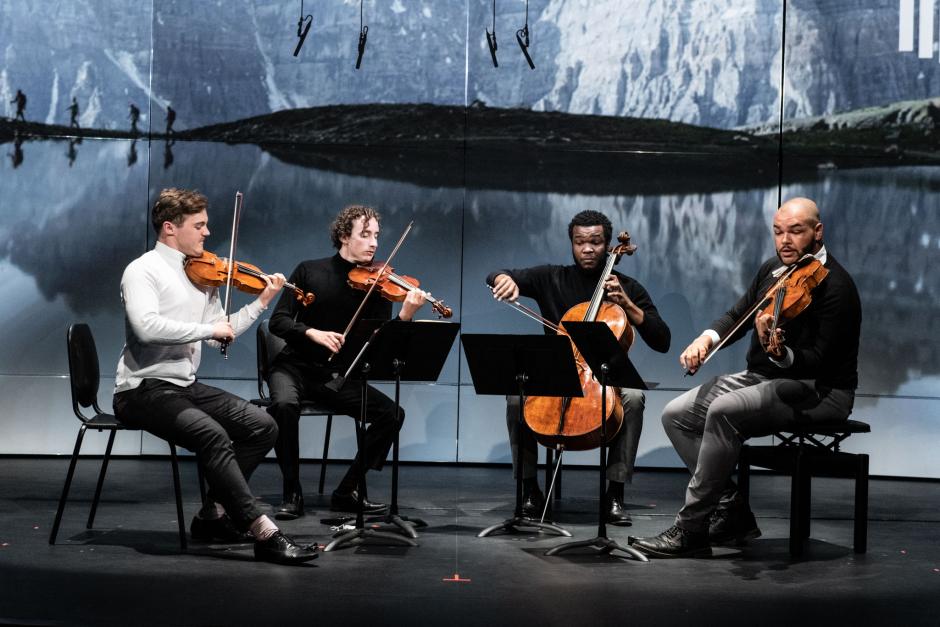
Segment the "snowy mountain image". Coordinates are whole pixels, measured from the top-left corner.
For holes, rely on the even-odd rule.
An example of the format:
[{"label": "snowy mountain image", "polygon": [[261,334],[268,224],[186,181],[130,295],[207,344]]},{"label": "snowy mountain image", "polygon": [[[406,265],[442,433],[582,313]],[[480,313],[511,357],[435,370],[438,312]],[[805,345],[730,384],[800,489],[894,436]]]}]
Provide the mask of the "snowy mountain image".
[{"label": "snowy mountain image", "polygon": [[898,3],[885,0],[792,0],[787,4],[785,45],[783,35],[783,4],[777,0],[547,0],[530,2],[531,51],[537,70],[528,70],[512,35],[524,22],[524,2],[499,2],[496,25],[501,66],[491,67],[483,30],[492,27],[489,1],[472,0],[467,13],[464,3],[405,0],[364,2],[364,19],[371,29],[361,71],[354,70],[359,24],[358,1],[309,4],[314,23],[299,56],[295,57],[297,6],[292,2],[163,0],[152,3],[128,3],[115,0],[50,4],[36,0],[3,0],[0,27],[0,112],[12,118],[17,88],[29,95],[28,118],[46,124],[67,124],[71,97],[78,98],[81,126],[110,129],[127,128],[129,103],[136,103],[155,133],[163,130],[168,106],[178,113],[176,129],[194,128],[297,108],[374,103],[420,103],[466,106],[477,100],[488,106],[593,115],[661,119],[721,129],[775,124],[782,112],[786,119],[826,115],[901,101],[925,99],[940,94],[940,63],[898,52]]}]

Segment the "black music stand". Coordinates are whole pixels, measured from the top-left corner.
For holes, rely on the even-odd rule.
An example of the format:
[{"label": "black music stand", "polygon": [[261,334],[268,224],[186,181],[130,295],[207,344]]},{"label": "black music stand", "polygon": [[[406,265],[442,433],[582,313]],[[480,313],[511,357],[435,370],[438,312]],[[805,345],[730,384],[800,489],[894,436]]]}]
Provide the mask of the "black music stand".
[{"label": "black music stand", "polygon": [[[465,334],[461,336],[476,393],[486,395],[519,396],[518,420],[520,429],[524,426],[523,415],[526,395],[570,397],[579,397],[583,395],[570,341],[566,337],[558,335],[521,335]],[[513,517],[481,531],[477,537],[485,537],[499,530],[516,532],[523,528],[551,531],[559,535],[570,537],[570,533],[560,526],[522,517],[522,465],[520,444],[516,452],[516,503]]]},{"label": "black music stand", "polygon": [[638,550],[628,546],[623,546],[608,537],[606,533],[605,496],[605,479],[607,443],[606,422],[606,386],[612,386],[645,390],[647,387],[630,361],[625,350],[621,347],[610,328],[603,322],[565,322],[561,323],[602,386],[602,400],[600,417],[602,428],[602,437],[599,456],[599,490],[598,529],[597,536],[590,540],[576,541],[563,544],[546,551],[545,555],[550,556],[581,547],[591,547],[602,553],[609,553],[619,550],[642,562],[649,562],[648,558]]},{"label": "black music stand", "polygon": [[360,470],[358,490],[358,505],[355,526],[352,530],[340,530],[335,533],[331,542],[324,548],[324,552],[331,551],[346,545],[359,545],[370,539],[379,539],[411,546],[418,546],[414,540],[400,535],[365,527],[364,512],[364,503],[366,496],[366,461],[368,457],[366,433],[367,425],[367,414],[368,384],[373,367],[369,355],[369,347],[379,340],[388,321],[380,320],[360,319],[348,334],[342,350],[337,354],[338,358],[337,365],[349,364],[345,374],[337,377],[327,385],[337,391],[355,375],[362,385],[360,413],[357,423],[356,430]]},{"label": "black music stand", "polygon": [[[460,323],[427,320],[410,322],[394,320],[384,325],[381,331],[369,345],[365,355],[372,365],[371,376],[372,380],[391,380],[395,382],[395,397],[396,416],[400,407],[400,381],[415,382],[432,382],[438,379],[460,328]],[[378,522],[393,525],[412,539],[419,537],[414,527],[424,527],[428,524],[420,519],[412,519],[399,515],[398,504],[399,434],[396,430],[393,447],[391,503],[387,515],[368,518],[368,523]]]}]

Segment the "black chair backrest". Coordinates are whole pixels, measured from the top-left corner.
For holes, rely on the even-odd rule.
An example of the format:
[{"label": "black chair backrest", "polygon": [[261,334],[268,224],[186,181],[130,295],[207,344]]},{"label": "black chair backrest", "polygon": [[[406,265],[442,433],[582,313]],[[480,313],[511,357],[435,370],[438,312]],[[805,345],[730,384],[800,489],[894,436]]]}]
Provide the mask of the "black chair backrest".
[{"label": "black chair backrest", "polygon": [[97,403],[100,376],[98,359],[95,342],[89,326],[83,323],[71,324],[68,330],[67,338],[70,380],[73,408],[80,419],[85,419],[78,407],[94,407],[98,412]]},{"label": "black chair backrest", "polygon": [[268,381],[271,367],[275,359],[286,346],[286,342],[282,339],[272,334],[269,329],[269,320],[265,319],[259,324],[257,330],[257,360],[259,395],[262,398],[267,398],[263,388],[264,384]]}]

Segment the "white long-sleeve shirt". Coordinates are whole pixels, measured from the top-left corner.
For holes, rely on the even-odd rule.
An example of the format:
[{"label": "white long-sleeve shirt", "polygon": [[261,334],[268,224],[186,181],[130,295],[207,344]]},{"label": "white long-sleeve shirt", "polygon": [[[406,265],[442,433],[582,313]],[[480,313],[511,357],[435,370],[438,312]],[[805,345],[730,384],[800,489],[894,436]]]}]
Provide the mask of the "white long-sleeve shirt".
[{"label": "white long-sleeve shirt", "polygon": [[[155,247],[129,264],[122,275],[121,294],[124,305],[126,342],[117,366],[115,393],[137,388],[144,378],[156,378],[181,386],[188,386],[194,382],[201,356],[201,342],[212,338],[213,324],[225,318],[217,288],[195,286],[186,275],[183,264],[186,257],[183,253],[158,241]],[[231,316],[230,321],[236,336],[248,329],[265,308],[257,299]]]}]

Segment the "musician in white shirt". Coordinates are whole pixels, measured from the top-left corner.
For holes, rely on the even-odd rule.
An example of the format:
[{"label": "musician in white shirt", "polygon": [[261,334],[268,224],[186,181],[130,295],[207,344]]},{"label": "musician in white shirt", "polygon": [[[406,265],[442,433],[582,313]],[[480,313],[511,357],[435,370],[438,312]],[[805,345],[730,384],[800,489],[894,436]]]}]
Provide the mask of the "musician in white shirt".
[{"label": "musician in white shirt", "polygon": [[197,286],[184,273],[185,258],[202,256],[204,239],[209,235],[206,196],[190,190],[164,189],[153,207],[151,221],[158,237],[155,248],[128,264],[122,277],[121,292],[125,310],[126,342],[117,367],[114,401],[115,414],[123,424],[141,429],[196,452],[210,488],[206,504],[193,520],[190,531],[194,540],[240,541],[253,535],[256,559],[287,564],[316,558],[316,548],[300,546],[281,533],[271,520],[262,513],[248,486],[248,478],[276,441],[277,426],[267,412],[234,395],[196,380],[203,340],[230,341],[249,328],[285,284],[281,273],[264,277],[267,285],[257,299],[226,319],[216,288]]}]

